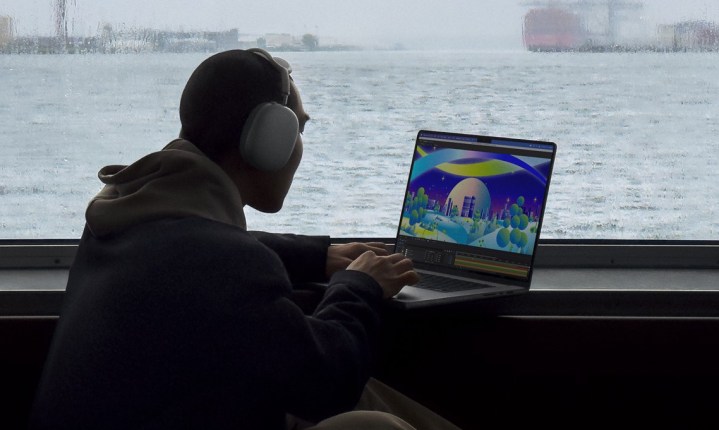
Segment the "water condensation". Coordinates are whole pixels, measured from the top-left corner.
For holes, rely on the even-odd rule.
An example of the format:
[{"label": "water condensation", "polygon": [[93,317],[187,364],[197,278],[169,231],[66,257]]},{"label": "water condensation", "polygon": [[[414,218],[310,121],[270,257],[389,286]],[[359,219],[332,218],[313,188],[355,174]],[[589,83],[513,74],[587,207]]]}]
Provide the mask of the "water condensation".
[{"label": "water condensation", "polygon": [[[249,228],[351,237],[391,237],[395,236],[416,132],[422,128],[556,141],[558,152],[546,212],[542,238],[719,240],[717,167],[719,124],[718,53],[585,53],[472,52],[362,51],[340,52],[282,53],[291,63],[311,120],[304,135],[305,155],[282,212],[270,215],[247,210]],[[178,103],[184,83],[206,54],[95,55],[0,55],[0,144],[4,152],[0,171],[0,238],[77,238],[83,229],[85,205],[101,186],[95,174],[104,164],[126,164],[167,144],[179,131]]]}]

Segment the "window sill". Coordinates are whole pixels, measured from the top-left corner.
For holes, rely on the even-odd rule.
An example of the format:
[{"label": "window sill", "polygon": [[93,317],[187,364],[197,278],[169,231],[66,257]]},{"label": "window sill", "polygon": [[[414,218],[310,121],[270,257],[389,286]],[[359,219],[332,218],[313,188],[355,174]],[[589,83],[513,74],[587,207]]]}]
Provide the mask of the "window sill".
[{"label": "window sill", "polygon": [[[715,269],[579,268],[538,268],[535,272],[532,290],[527,295],[491,299],[460,305],[453,305],[459,312],[470,311],[474,314],[493,316],[533,317],[583,317],[696,318],[719,317],[719,289],[717,285],[719,270]],[[69,269],[0,269],[0,316],[55,316],[59,314]],[[415,312],[444,311],[445,307]]]}]

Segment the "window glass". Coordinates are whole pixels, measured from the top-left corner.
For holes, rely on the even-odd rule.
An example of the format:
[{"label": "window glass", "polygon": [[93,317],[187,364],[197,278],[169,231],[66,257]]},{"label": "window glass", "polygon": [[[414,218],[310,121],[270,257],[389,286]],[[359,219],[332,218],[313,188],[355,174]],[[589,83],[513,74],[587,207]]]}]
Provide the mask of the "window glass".
[{"label": "window glass", "polygon": [[559,148],[546,210],[542,238],[591,239],[719,240],[719,153],[716,149],[719,125],[719,5],[714,1],[504,1],[394,1],[336,2],[324,0],[258,2],[161,0],[156,1],[4,0],[0,5],[0,144],[4,153],[0,171],[0,238],[78,238],[82,231],[85,205],[101,187],[95,173],[105,164],[126,164],[169,143],[179,133],[178,103],[185,80],[202,59],[219,50],[260,46],[289,61],[311,118],[304,133],[305,156],[282,212],[266,216],[248,209],[249,228],[350,237],[394,237],[399,219],[415,137],[421,128],[555,141]]}]

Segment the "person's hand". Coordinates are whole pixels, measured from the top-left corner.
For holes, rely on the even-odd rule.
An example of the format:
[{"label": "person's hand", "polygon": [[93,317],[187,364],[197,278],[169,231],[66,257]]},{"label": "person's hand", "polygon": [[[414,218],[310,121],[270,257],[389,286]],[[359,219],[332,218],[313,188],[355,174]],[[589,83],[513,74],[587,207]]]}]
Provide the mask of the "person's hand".
[{"label": "person's hand", "polygon": [[346,269],[349,264],[366,251],[372,251],[379,255],[387,255],[389,254],[384,243],[378,242],[369,242],[365,243],[359,242],[353,242],[348,244],[334,245],[328,247],[326,267],[326,275],[328,279],[336,272]]},{"label": "person's hand", "polygon": [[399,253],[388,255],[378,255],[372,251],[366,251],[351,263],[346,270],[357,270],[368,274],[374,278],[380,285],[383,291],[384,298],[390,298],[397,294],[406,285],[413,285],[419,281],[419,275],[414,271],[412,260]]}]

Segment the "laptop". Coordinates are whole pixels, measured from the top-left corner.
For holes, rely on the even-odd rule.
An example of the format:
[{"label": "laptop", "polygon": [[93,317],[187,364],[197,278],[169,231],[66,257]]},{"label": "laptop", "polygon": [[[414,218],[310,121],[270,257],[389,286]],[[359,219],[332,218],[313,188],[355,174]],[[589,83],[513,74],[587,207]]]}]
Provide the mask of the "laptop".
[{"label": "laptop", "polygon": [[556,144],[552,142],[426,130],[420,130],[417,135],[395,243],[395,251],[412,259],[421,280],[417,285],[404,287],[389,303],[393,306],[410,309],[500,296],[521,294],[529,291],[537,249],[556,151]]}]

